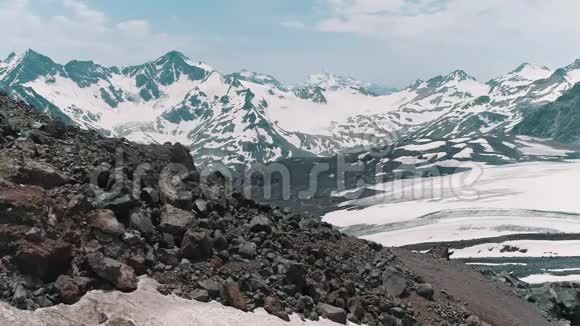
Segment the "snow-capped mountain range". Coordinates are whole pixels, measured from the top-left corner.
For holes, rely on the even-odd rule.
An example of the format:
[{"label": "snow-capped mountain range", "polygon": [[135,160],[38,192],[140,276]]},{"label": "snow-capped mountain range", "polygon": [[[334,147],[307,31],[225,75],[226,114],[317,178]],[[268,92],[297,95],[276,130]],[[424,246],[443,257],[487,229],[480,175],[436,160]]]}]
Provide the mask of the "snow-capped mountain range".
[{"label": "snow-capped mountain range", "polygon": [[139,65],[124,67],[105,67],[90,61],[72,61],[62,65],[39,53],[29,50],[20,55],[12,54],[0,62],[0,88],[54,116],[81,127],[95,129],[110,135],[141,142],[180,142],[189,146],[196,157],[203,158],[203,162],[222,161],[228,164],[271,161],[281,158],[301,156],[327,155],[362,145],[372,145],[404,136],[432,137],[474,136],[509,130],[520,121],[526,110],[555,100],[580,80],[580,60],[568,66],[554,71],[542,66],[524,64],[508,74],[484,83],[460,70],[424,81],[419,80],[398,92],[381,86],[327,73],[312,75],[305,84],[291,87],[285,85],[272,76],[243,70],[237,73],[225,74],[201,62],[194,62],[179,52],[170,52],[155,60]]}]

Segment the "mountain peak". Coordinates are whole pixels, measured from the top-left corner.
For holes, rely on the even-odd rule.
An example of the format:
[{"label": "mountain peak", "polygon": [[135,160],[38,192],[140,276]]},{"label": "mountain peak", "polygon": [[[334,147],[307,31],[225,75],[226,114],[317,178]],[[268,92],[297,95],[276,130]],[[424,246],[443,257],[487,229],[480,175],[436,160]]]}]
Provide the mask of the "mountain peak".
[{"label": "mountain peak", "polygon": [[528,71],[550,71],[550,69],[545,66],[538,65],[526,62],[524,63],[523,63],[511,72],[512,74],[525,72]]},{"label": "mountain peak", "polygon": [[308,81],[306,82],[306,86],[317,86],[326,89],[334,89],[350,87],[357,88],[363,88],[371,84],[366,82],[361,81],[349,76],[340,75],[334,74],[327,72],[316,74],[312,74],[308,76]]},{"label": "mountain peak", "polygon": [[457,69],[459,70],[455,70],[447,75],[446,78],[448,80],[455,80],[459,81],[468,80],[476,80],[475,78],[468,74],[463,70]]},{"label": "mountain peak", "polygon": [[29,49],[25,51],[23,55],[23,58],[28,59],[48,59],[52,61],[50,58],[32,49]]},{"label": "mountain peak", "polygon": [[4,61],[5,62],[9,62],[13,60],[16,56],[16,53],[15,52],[11,52]]},{"label": "mountain peak", "polygon": [[178,51],[173,50],[173,51],[168,52],[162,56],[157,59],[157,61],[181,61],[185,62],[189,61],[189,58],[187,57],[182,53]]}]

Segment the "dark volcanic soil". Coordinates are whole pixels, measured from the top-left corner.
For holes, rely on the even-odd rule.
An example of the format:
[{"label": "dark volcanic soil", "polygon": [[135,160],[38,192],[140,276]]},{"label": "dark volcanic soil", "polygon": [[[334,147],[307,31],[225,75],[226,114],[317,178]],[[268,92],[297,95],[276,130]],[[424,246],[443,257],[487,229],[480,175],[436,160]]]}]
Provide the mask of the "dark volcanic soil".
[{"label": "dark volcanic soil", "polygon": [[[432,284],[438,289],[436,296],[451,296],[457,300],[464,302],[469,309],[485,321],[493,325],[518,326],[539,325],[551,325],[533,304],[525,302],[513,295],[513,289],[504,284],[498,283],[486,278],[482,274],[459,262],[436,259],[428,255],[421,255],[397,248],[393,250],[405,267],[419,275]],[[444,290],[448,294],[443,294],[440,290]]]}]

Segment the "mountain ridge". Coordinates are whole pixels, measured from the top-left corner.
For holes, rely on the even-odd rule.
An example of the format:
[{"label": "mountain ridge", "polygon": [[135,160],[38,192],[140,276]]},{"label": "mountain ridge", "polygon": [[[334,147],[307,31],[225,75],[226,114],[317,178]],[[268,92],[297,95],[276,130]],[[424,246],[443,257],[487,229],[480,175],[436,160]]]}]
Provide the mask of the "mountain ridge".
[{"label": "mountain ridge", "polygon": [[[29,50],[21,55],[12,54],[0,64],[0,86],[15,97],[36,106],[49,114],[86,129],[95,129],[107,134],[140,142],[180,142],[187,145],[196,159],[197,151],[204,165],[208,157],[218,160],[225,158],[228,164],[245,164],[253,162],[265,162],[297,156],[331,155],[353,147],[371,146],[400,137],[448,137],[507,132],[522,120],[524,112],[555,100],[580,80],[580,66],[574,63],[554,71],[542,66],[525,63],[505,75],[484,83],[460,69],[422,81],[418,81],[398,91],[385,90],[374,84],[328,73],[312,75],[303,85],[287,86],[271,75],[244,70],[225,74],[204,63],[193,61],[176,50],[140,65],[106,67],[91,61],[72,60],[62,65],[35,51]],[[208,155],[208,144],[221,149],[222,157]],[[250,115],[256,119],[240,119],[244,107],[254,110]],[[260,146],[248,146],[253,141],[262,142]]]}]

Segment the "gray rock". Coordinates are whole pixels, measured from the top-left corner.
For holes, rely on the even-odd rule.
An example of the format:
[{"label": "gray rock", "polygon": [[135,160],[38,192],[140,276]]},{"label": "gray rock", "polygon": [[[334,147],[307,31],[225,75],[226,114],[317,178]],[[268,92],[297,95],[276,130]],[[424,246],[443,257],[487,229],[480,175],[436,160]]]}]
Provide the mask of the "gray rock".
[{"label": "gray rock", "polygon": [[94,201],[94,206],[98,208],[105,209],[109,209],[113,211],[118,218],[127,218],[130,214],[132,208],[138,205],[136,200],[132,198],[132,196],[126,193],[119,191],[114,191],[112,192],[103,192],[97,195]]},{"label": "gray rock", "polygon": [[306,284],[306,269],[303,264],[291,261],[286,261],[284,265],[285,265],[285,282],[292,285],[296,286],[296,290],[301,293]]},{"label": "gray rock", "polygon": [[191,193],[186,188],[182,180],[186,177],[188,173],[174,166],[167,166],[163,171],[159,179],[159,184],[160,194],[164,201],[178,208],[189,211],[193,209],[193,198]]},{"label": "gray rock", "polygon": [[323,317],[332,321],[337,322],[335,323],[346,324],[347,322],[347,314],[345,310],[344,309],[327,304],[322,303],[317,305],[318,309]]},{"label": "gray rock", "polygon": [[384,314],[382,317],[382,325],[385,326],[402,326],[402,321],[399,319],[393,316],[388,314]]},{"label": "gray rock", "polygon": [[433,287],[429,284],[425,283],[427,284],[420,284],[417,288],[416,290],[417,294],[428,300],[433,300],[434,292],[434,291]]},{"label": "gray rock", "polygon": [[141,234],[136,230],[130,230],[126,232],[125,232],[122,237],[123,242],[124,242],[130,245],[134,245],[143,244],[144,240],[141,238]]},{"label": "gray rock", "polygon": [[255,243],[247,241],[244,241],[238,245],[238,251],[241,256],[245,258],[253,258],[257,256],[257,248]]},{"label": "gray rock", "polygon": [[130,227],[137,230],[146,238],[151,238],[155,232],[155,228],[152,222],[151,218],[148,213],[142,210],[138,209],[133,212],[130,217]]},{"label": "gray rock", "polygon": [[22,284],[18,284],[15,289],[14,292],[12,299],[14,305],[21,308],[25,308],[26,306],[26,302],[28,294],[28,292]]},{"label": "gray rock", "polygon": [[217,281],[213,279],[209,279],[198,282],[199,286],[207,291],[211,297],[216,297],[220,295],[220,282]]},{"label": "gray rock", "polygon": [[166,204],[163,209],[161,215],[160,229],[164,232],[176,235],[182,235],[185,231],[188,225],[193,222],[195,217],[193,213],[189,211],[181,209],[169,204]]},{"label": "gray rock", "polygon": [[196,199],[194,203],[196,209],[201,213],[205,213],[207,210],[208,204],[206,200],[200,199]]},{"label": "gray rock", "polygon": [[209,298],[209,293],[207,290],[201,289],[195,289],[197,290],[193,290],[190,294],[190,297],[194,300],[201,302],[209,302],[210,296]]},{"label": "gray rock", "polygon": [[347,307],[349,312],[359,320],[360,320],[364,317],[365,311],[364,307],[363,306],[362,301],[360,297],[351,297],[347,302]]},{"label": "gray rock", "polygon": [[258,215],[252,219],[248,226],[251,232],[265,232],[270,233],[272,230],[271,222],[269,218],[263,215]]},{"label": "gray rock", "polygon": [[25,238],[30,241],[35,242],[41,242],[43,237],[43,233],[41,229],[37,227],[33,227],[25,234]]},{"label": "gray rock", "polygon": [[383,286],[388,295],[395,297],[399,297],[405,293],[407,289],[407,282],[404,276],[401,272],[396,269],[392,267],[387,267],[383,273],[382,278]]}]

